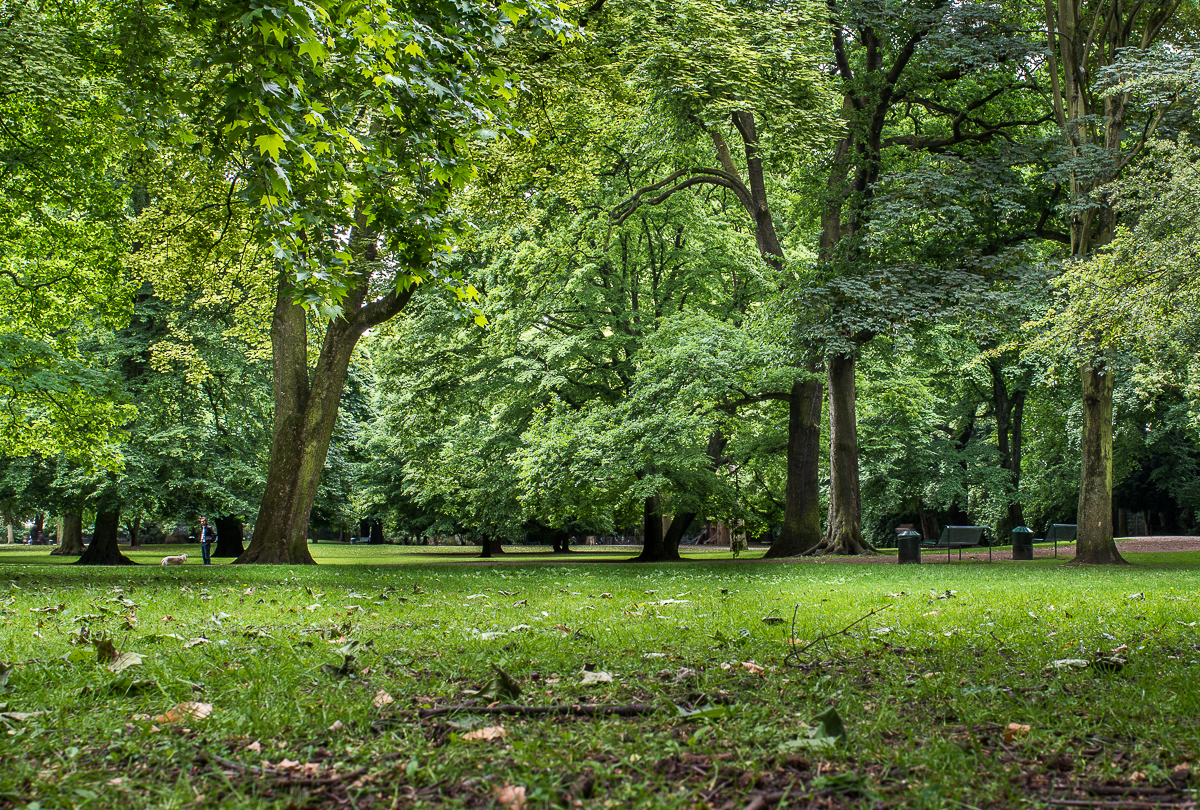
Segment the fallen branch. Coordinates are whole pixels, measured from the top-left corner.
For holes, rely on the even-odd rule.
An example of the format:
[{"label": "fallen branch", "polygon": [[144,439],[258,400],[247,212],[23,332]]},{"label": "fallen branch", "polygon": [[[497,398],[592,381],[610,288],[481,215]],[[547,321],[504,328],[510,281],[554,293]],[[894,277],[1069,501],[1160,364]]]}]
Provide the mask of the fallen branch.
[{"label": "fallen branch", "polygon": [[743,810],[765,810],[772,805],[778,805],[789,795],[789,791],[765,793],[758,793]]},{"label": "fallen branch", "polygon": [[491,706],[482,706],[470,704],[460,704],[450,706],[422,709],[418,711],[418,717],[423,719],[458,712],[467,712],[489,714],[502,714],[531,716],[542,715],[594,716],[638,716],[652,714],[660,710],[658,706],[647,704],[613,705],[587,705],[529,706],[506,704]]},{"label": "fallen branch", "polygon": [[797,646],[795,638],[795,624],[799,606],[798,604],[794,606],[789,643],[791,648],[784,660],[785,664],[792,662],[801,667],[800,656],[817,644],[842,635],[848,634],[850,630],[860,623],[890,607],[890,605],[874,608],[869,612],[837,631],[823,634],[801,647]]}]

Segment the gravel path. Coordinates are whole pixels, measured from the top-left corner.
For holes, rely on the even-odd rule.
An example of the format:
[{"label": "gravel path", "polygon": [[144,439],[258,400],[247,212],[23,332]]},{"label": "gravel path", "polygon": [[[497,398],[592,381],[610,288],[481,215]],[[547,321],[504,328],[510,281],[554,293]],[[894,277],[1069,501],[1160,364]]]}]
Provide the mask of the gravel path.
[{"label": "gravel path", "polygon": [[[1117,541],[1118,550],[1123,553],[1143,553],[1200,551],[1200,537],[1186,536],[1150,536]],[[815,560],[832,563],[871,564],[897,564],[895,549],[885,549],[878,555],[855,557],[822,557]],[[922,550],[922,564],[934,564],[947,561],[945,551],[932,551],[927,548]],[[989,554],[986,548],[981,550],[973,549],[964,549],[961,556],[962,560],[988,561]],[[1012,561],[1012,550],[1010,546],[991,548],[992,561]],[[1057,557],[1066,560],[1074,556],[1075,550],[1074,544],[1059,543],[1057,550]],[[1034,547],[1034,556],[1038,558],[1055,556],[1054,547]],[[952,550],[950,556],[951,563],[960,559],[958,550]]]}]

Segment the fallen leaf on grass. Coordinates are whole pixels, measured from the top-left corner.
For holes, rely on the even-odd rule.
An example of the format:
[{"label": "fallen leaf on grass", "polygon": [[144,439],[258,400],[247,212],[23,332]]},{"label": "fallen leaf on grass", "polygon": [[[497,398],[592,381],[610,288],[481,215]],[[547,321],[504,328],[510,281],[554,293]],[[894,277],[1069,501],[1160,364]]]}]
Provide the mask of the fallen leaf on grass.
[{"label": "fallen leaf on grass", "polygon": [[36,712],[8,712],[0,713],[0,718],[2,718],[16,722],[22,722],[29,719],[49,713],[46,711],[38,711]]},{"label": "fallen leaf on grass", "polygon": [[526,802],[526,788],[523,786],[506,785],[495,788],[495,798],[497,803],[508,810],[523,810]]},{"label": "fallen leaf on grass", "polygon": [[179,723],[194,719],[204,719],[212,713],[213,709],[212,704],[197,702],[183,702],[170,709],[165,714],[154,716],[154,722],[163,724],[174,723]]},{"label": "fallen leaf on grass", "polygon": [[762,622],[768,625],[776,625],[783,624],[785,620],[783,618],[772,616],[767,616],[762,618]]},{"label": "fallen leaf on grass", "polygon": [[[601,593],[598,598],[605,599],[612,599],[613,595],[610,593]],[[525,789],[521,788],[522,792]]]},{"label": "fallen leaf on grass", "polygon": [[327,728],[329,732],[336,733],[342,731],[345,727],[343,723],[339,720],[337,720]]},{"label": "fallen leaf on grass", "polygon": [[1053,661],[1046,665],[1045,669],[1051,670],[1084,669],[1089,666],[1089,662],[1084,659],[1062,659]]},{"label": "fallen leaf on grass", "polygon": [[490,726],[469,732],[463,735],[462,739],[476,741],[493,741],[502,739],[506,736],[506,732],[504,728],[500,726]]},{"label": "fallen leaf on grass", "polygon": [[119,655],[117,658],[107,665],[107,669],[114,673],[119,673],[128,668],[134,666],[140,666],[143,662],[143,658],[139,653],[127,652]]},{"label": "fallen leaf on grass", "polygon": [[37,614],[54,614],[62,612],[65,608],[65,604],[60,604],[56,606],[52,605],[39,608],[31,608],[29,612]]},{"label": "fallen leaf on grass", "polygon": [[765,668],[752,662],[742,662],[741,667],[752,674],[759,675],[763,674],[765,672]]},{"label": "fallen leaf on grass", "polygon": [[375,695],[372,702],[375,707],[378,708],[394,703],[394,698],[384,690],[380,689]]},{"label": "fallen leaf on grass", "polygon": [[846,738],[846,731],[842,720],[834,707],[830,707],[815,718],[815,725],[807,730],[804,736],[780,744],[779,749],[781,753],[787,753],[799,750],[822,750],[831,748],[840,740]]},{"label": "fallen leaf on grass", "polygon": [[581,685],[589,685],[613,683],[613,675],[605,671],[586,671],[581,672]]},{"label": "fallen leaf on grass", "polygon": [[1144,592],[1140,592],[1129,595],[1127,598],[1131,600],[1142,601],[1146,598]]},{"label": "fallen leaf on grass", "polygon": [[112,641],[106,638],[94,639],[93,644],[97,653],[97,657],[100,662],[105,664],[113,662],[117,660],[119,655]]},{"label": "fallen leaf on grass", "polygon": [[197,637],[189,640],[183,644],[183,649],[189,649],[198,646],[211,643],[206,637]]},{"label": "fallen leaf on grass", "polygon": [[487,701],[514,700],[520,696],[522,691],[518,683],[498,665],[492,664],[493,676],[478,692],[468,690],[466,694],[476,696]]},{"label": "fallen leaf on grass", "polygon": [[261,752],[262,746],[260,742],[255,741],[246,746],[246,750],[256,753]]},{"label": "fallen leaf on grass", "polygon": [[1009,743],[1018,738],[1023,737],[1029,734],[1031,730],[1030,725],[1024,725],[1013,722],[1008,724],[1004,729],[1003,736],[1005,742]]}]

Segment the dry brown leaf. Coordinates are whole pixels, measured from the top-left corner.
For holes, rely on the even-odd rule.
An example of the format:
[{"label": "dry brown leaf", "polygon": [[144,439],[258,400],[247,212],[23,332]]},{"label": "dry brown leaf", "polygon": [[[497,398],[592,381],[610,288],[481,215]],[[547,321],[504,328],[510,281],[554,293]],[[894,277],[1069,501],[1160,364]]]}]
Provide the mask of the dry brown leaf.
[{"label": "dry brown leaf", "polygon": [[340,720],[336,720],[332,725],[328,727],[328,731],[336,733],[344,730],[345,726]]},{"label": "dry brown leaf", "polygon": [[383,689],[378,690],[373,699],[373,705],[377,708],[381,708],[387,705],[394,703],[394,698]]},{"label": "dry brown leaf", "polygon": [[1004,730],[1004,738],[1005,742],[1012,742],[1014,739],[1028,735],[1031,729],[1030,725],[1023,725],[1014,722],[1007,725]]},{"label": "dry brown leaf", "polygon": [[484,727],[467,733],[463,735],[462,739],[467,740],[494,741],[502,739],[506,736],[506,732],[504,728],[500,726],[494,726],[490,727]]},{"label": "dry brown leaf", "polygon": [[286,770],[295,770],[301,768],[302,764],[298,761],[285,758],[275,765],[277,769]]},{"label": "dry brown leaf", "polygon": [[741,667],[752,674],[759,675],[765,673],[765,668],[752,662],[742,662]]},{"label": "dry brown leaf", "polygon": [[498,804],[508,810],[523,810],[526,802],[526,787],[517,785],[506,785],[495,788],[495,798]]},{"label": "dry brown leaf", "polygon": [[246,746],[246,750],[256,753],[261,752],[262,746],[260,742],[255,741]]},{"label": "dry brown leaf", "polygon": [[165,714],[154,716],[154,722],[163,724],[184,722],[193,719],[202,719],[210,715],[213,709],[212,704],[197,702],[183,702],[170,709]]}]

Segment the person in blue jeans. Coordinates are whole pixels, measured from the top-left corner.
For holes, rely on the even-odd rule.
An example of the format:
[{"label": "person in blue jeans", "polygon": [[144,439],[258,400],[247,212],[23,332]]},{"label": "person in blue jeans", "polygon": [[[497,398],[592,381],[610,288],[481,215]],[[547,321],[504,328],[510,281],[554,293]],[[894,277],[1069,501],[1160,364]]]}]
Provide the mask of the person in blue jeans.
[{"label": "person in blue jeans", "polygon": [[200,522],[199,539],[201,547],[202,556],[204,565],[211,565],[210,550],[212,542],[218,537],[215,528],[208,525],[207,517],[201,515]]}]

